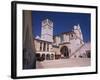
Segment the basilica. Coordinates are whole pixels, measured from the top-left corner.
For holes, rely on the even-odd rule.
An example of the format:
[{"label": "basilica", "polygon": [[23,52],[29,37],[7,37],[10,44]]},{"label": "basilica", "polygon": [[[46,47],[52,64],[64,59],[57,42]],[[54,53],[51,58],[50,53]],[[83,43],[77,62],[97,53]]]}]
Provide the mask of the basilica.
[{"label": "basilica", "polygon": [[[55,24],[49,19],[43,19],[45,20],[41,21],[41,36],[38,36],[38,35],[35,37],[33,37],[33,42],[35,46],[36,52],[36,57],[38,61],[50,60],[61,59],[77,58],[91,58],[91,47],[90,42],[86,43],[83,40],[83,36],[80,25],[78,24],[73,26],[73,29],[69,32],[65,32],[55,35],[53,33],[53,26],[54,28],[53,24]],[[67,27],[66,28],[67,30]]]}]

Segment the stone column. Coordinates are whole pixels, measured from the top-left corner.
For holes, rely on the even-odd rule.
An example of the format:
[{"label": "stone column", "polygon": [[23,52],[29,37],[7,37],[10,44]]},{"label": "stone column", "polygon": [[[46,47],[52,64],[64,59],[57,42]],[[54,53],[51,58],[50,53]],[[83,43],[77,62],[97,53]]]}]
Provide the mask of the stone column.
[{"label": "stone column", "polygon": [[33,39],[32,30],[32,11],[26,10],[24,10],[23,13],[23,69],[31,69],[36,68],[36,60],[35,51],[35,47]]},{"label": "stone column", "polygon": [[32,29],[32,11],[24,10],[23,13],[23,46],[24,48],[28,48],[32,50],[34,52],[35,52],[35,48],[33,40]]},{"label": "stone column", "polygon": [[47,46],[48,44],[46,42],[46,52],[47,50]]},{"label": "stone column", "polygon": [[44,43],[42,41],[42,49],[40,50],[44,51],[43,50]]}]

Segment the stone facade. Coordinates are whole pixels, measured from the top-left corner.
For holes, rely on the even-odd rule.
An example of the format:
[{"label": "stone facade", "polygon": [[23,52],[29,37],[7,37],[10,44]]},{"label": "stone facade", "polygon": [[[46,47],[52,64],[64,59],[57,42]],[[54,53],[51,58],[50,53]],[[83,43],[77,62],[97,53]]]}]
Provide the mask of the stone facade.
[{"label": "stone facade", "polygon": [[79,24],[74,26],[72,30],[73,31],[68,32],[64,32],[60,34],[56,35],[53,35],[53,22],[51,20],[47,19],[46,19],[42,21],[41,33],[41,37],[37,36],[37,37],[33,39],[35,44],[35,47],[37,55],[38,61],[39,59],[46,60],[54,59],[67,58],[77,58],[81,57],[80,58],[84,57],[86,58],[90,56],[90,43],[84,43],[83,38],[83,37],[80,26]]}]

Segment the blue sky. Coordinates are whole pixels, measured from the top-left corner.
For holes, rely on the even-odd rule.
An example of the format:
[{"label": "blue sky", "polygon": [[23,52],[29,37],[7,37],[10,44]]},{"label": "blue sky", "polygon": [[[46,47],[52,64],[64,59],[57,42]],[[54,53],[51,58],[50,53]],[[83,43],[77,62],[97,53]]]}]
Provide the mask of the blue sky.
[{"label": "blue sky", "polygon": [[54,31],[53,32],[54,35],[59,34],[63,32],[68,32],[72,30],[74,25],[78,25],[79,23],[82,32],[83,34],[84,41],[87,42],[92,41],[90,40],[91,38],[91,26],[90,22],[91,20],[91,15],[86,13],[70,13],[64,12],[66,13],[62,12],[53,12],[39,11],[32,11],[32,25],[33,29],[32,31],[34,35],[34,36],[39,35],[40,37],[41,31],[41,21],[47,18],[51,20],[51,22],[52,20],[54,25],[53,27]]}]

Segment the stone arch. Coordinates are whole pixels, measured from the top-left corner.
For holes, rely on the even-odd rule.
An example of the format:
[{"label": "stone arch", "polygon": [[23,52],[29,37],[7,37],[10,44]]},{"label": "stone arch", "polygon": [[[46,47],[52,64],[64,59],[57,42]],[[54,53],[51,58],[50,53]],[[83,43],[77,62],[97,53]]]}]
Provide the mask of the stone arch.
[{"label": "stone arch", "polygon": [[69,54],[68,47],[66,46],[62,46],[60,50],[61,54],[61,56],[62,54],[64,58],[69,58]]},{"label": "stone arch", "polygon": [[46,56],[46,60],[50,60],[50,54],[47,54]]},{"label": "stone arch", "polygon": [[43,52],[42,56],[42,60],[45,60],[45,54]]},{"label": "stone arch", "polygon": [[54,58],[54,54],[51,54],[51,60],[55,59]]}]

